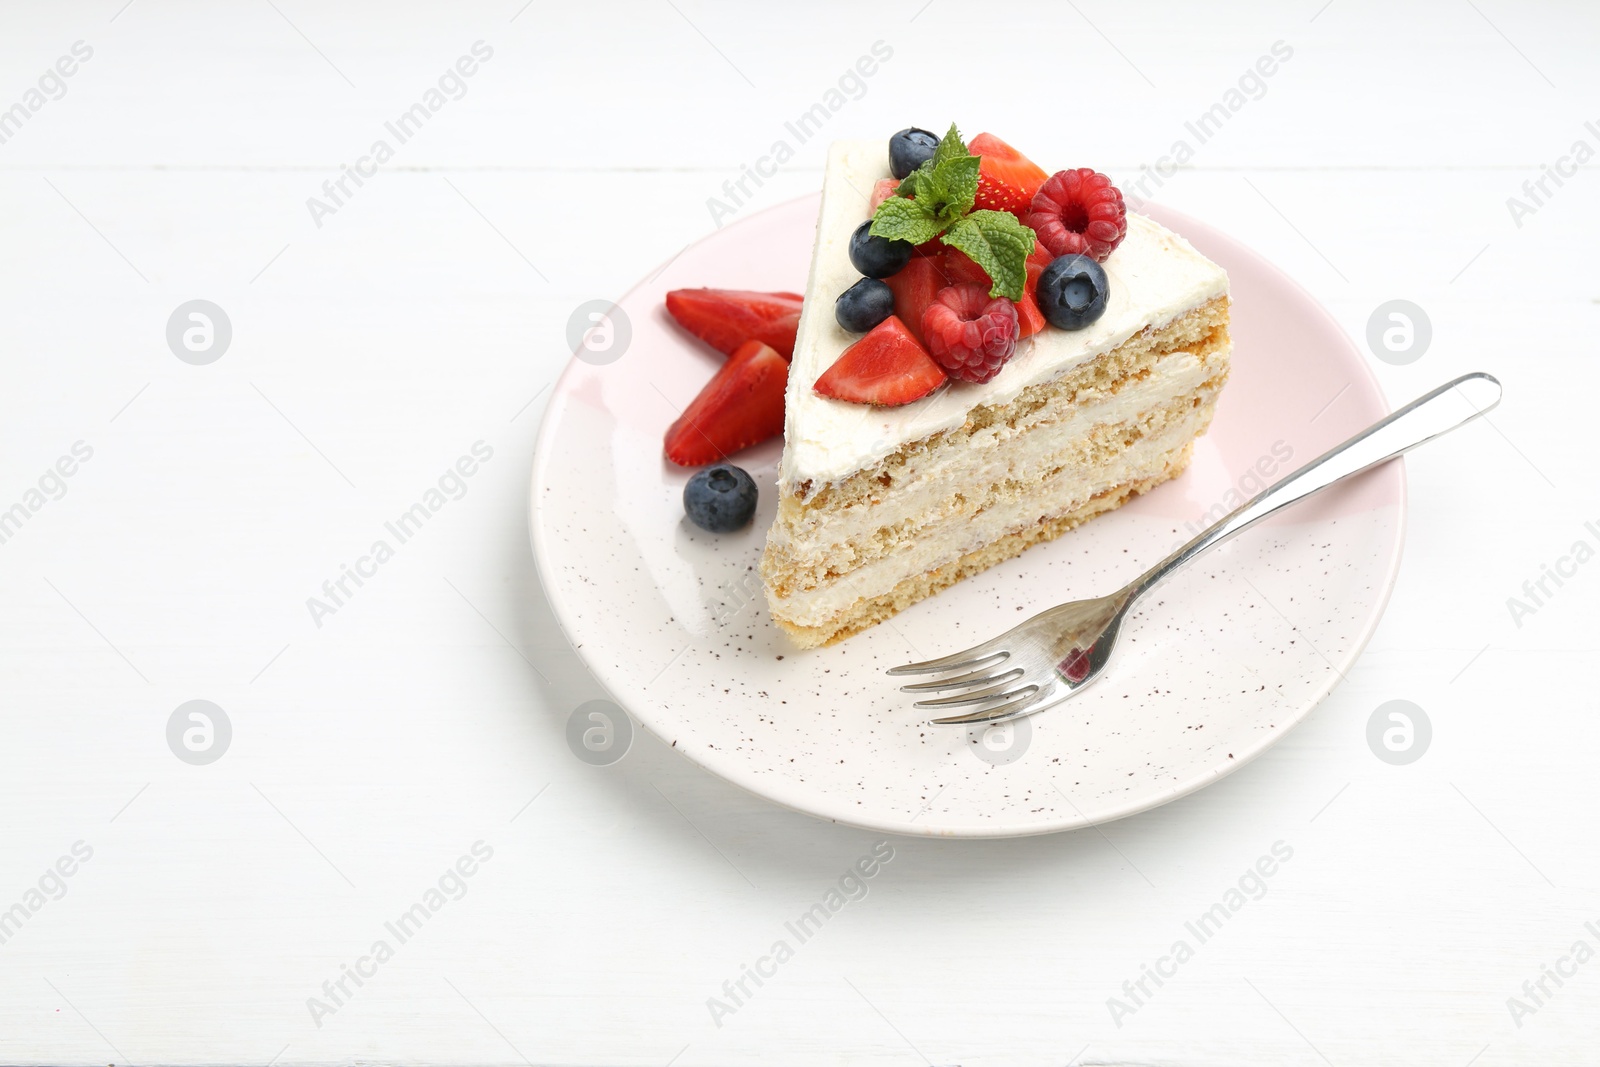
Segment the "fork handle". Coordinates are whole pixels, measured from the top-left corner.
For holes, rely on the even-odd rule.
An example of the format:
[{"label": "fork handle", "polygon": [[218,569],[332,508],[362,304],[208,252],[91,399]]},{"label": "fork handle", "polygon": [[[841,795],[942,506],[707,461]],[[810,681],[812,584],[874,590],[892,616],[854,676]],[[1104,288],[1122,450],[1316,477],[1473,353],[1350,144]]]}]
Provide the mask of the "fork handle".
[{"label": "fork handle", "polygon": [[1211,547],[1226,540],[1279,511],[1338,482],[1383,463],[1475,419],[1495,407],[1501,399],[1501,382],[1485,372],[1467,374],[1436,388],[1271,485],[1189,541],[1125,588],[1131,600]]}]

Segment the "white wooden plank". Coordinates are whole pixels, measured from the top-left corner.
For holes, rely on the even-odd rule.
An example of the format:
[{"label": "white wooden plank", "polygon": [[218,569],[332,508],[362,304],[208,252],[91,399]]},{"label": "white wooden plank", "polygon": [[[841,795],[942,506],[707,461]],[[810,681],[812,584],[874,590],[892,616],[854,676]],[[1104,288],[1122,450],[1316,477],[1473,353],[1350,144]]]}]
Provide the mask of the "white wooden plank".
[{"label": "white wooden plank", "polygon": [[[1506,604],[1600,519],[1586,445],[1597,226],[1592,170],[1581,172],[1518,228],[1505,201],[1585,132],[1595,13],[1568,5],[1255,5],[1023,6],[995,16],[994,31],[1030,43],[1013,70],[965,78],[975,23],[951,4],[823,5],[808,15],[708,3],[551,9],[510,4],[227,8],[139,1],[7,9],[0,38],[1,107],[80,38],[96,56],[1,149],[0,504],[10,505],[81,439],[95,454],[0,552],[0,910],[82,839],[95,853],[0,951],[0,1059],[9,1062],[274,1062],[947,1063],[1586,1063],[1600,972],[1587,964],[1518,1028],[1506,1005],[1600,920],[1594,837],[1594,706],[1586,665],[1600,633],[1588,568],[1517,625]],[[875,839],[774,809],[708,777],[645,736],[611,769],[579,764],[561,741],[567,713],[597,691],[542,602],[523,533],[527,457],[572,307],[624,288],[713,226],[704,204],[880,38],[895,54],[830,121],[826,136],[867,135],[952,116],[1133,181],[1277,39],[1296,53],[1157,196],[1240,236],[1315,292],[1358,340],[1378,303],[1403,295],[1431,314],[1435,347],[1413,366],[1376,368],[1396,401],[1469,368],[1502,374],[1508,399],[1494,420],[1413,459],[1406,568],[1368,656],[1307,724],[1247,771],[1178,804],[1086,834],[997,844],[902,842],[879,880],[720,1028],[705,1006]],[[495,449],[465,494],[320,630],[304,600],[476,440]],[[479,37],[496,55],[395,161],[317,228],[304,202]],[[1278,839],[1296,850],[1265,892],[1119,1028],[1105,1005]],[[495,849],[466,891],[318,1028],[305,1005],[479,839]],[[1410,768],[1381,765],[1364,747],[1366,717],[1395,696],[1417,701],[1433,716],[1434,750]],[[195,296],[217,301],[233,318],[234,348],[209,368],[180,364],[164,347],[167,314]],[[235,747],[212,767],[184,766],[164,746],[166,716],[192,698],[215,700],[231,714]],[[750,211],[815,188],[820,137],[752,197]]]}]

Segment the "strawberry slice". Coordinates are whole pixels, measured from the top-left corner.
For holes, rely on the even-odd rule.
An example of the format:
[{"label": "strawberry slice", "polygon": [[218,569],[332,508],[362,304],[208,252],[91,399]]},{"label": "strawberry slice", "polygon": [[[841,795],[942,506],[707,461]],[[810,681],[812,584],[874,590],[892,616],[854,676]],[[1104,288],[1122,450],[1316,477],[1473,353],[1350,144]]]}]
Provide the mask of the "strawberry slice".
[{"label": "strawberry slice", "polygon": [[989,133],[980,133],[969,142],[969,153],[981,157],[979,184],[974,208],[1007,211],[1021,218],[1029,212],[1035,194],[1048,177],[1046,172],[999,138]]},{"label": "strawberry slice", "polygon": [[1028,337],[1042,329],[1047,323],[1036,301],[1037,284],[1042,271],[1056,257],[1040,242],[1036,241],[1034,252],[1027,257],[1026,264],[1027,276],[1023,298],[1016,302],[1020,328],[1019,337]]},{"label": "strawberry slice", "polygon": [[893,196],[899,184],[898,180],[891,178],[878,180],[874,185],[870,200],[869,215],[874,214],[881,203]]},{"label": "strawberry slice", "polygon": [[947,246],[943,254],[942,263],[943,272],[951,284],[971,283],[981,285],[987,291],[992,284],[992,280],[984,269],[963,252],[952,246]]},{"label": "strawberry slice", "polygon": [[882,406],[899,406],[924,397],[946,381],[946,375],[897,315],[891,315],[847,348],[838,359],[814,384],[815,391],[824,396],[849,402]]},{"label": "strawberry slice", "polygon": [[672,290],[666,296],[666,308],[678,324],[722,353],[732,355],[745,341],[756,340],[771,346],[786,360],[792,356],[803,297],[791,292],[762,292],[701,288]]},{"label": "strawberry slice", "polygon": [[1022,299],[1014,302],[1019,322],[1019,339],[1031,336],[1044,328],[1046,320],[1036,301],[1036,291],[1039,278],[1043,271],[1045,265],[1036,263],[1031,256],[1026,265],[1027,276]]},{"label": "strawberry slice", "polygon": [[914,255],[905,268],[885,280],[895,295],[894,313],[920,340],[920,325],[924,311],[940,290],[950,284],[942,270],[940,256]]},{"label": "strawberry slice", "polygon": [[665,434],[664,449],[667,458],[680,466],[699,466],[719,461],[728,455],[782,433],[788,362],[771,346],[751,339],[738,347]]}]

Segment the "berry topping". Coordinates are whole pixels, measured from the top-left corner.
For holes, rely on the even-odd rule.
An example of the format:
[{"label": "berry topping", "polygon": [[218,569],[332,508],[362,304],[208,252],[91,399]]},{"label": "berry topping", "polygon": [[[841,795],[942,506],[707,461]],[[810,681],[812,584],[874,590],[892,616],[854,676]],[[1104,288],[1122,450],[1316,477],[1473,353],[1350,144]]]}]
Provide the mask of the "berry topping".
[{"label": "berry topping", "polygon": [[666,295],[666,308],[678,324],[722,353],[730,355],[744,343],[753,339],[771,346],[786,360],[792,356],[802,302],[800,294],[784,292],[756,292],[702,288],[673,290]]},{"label": "berry topping", "polygon": [[782,433],[788,362],[771,347],[753,339],[741,344],[665,433],[664,450],[668,460],[683,466],[698,466],[719,461],[727,455]]},{"label": "berry topping", "polygon": [[924,312],[939,292],[951,283],[942,271],[939,258],[917,254],[904,269],[886,280],[895,297],[894,313],[915,336],[922,340],[921,325]]},{"label": "berry topping", "polygon": [[923,163],[932,158],[940,142],[940,138],[929,131],[918,128],[908,128],[898,132],[889,140],[889,152],[890,170],[896,180],[903,179]]},{"label": "berry topping", "polygon": [[972,154],[981,157],[979,181],[974,208],[1009,212],[1021,218],[1027,214],[1037,191],[1047,178],[1046,172],[999,138],[987,133],[980,133],[967,146]]},{"label": "berry topping", "polygon": [[1035,195],[1026,221],[1046,248],[1056,256],[1083,254],[1091,256],[1097,261],[1104,261],[1121,242],[1126,233],[1126,211],[1122,195],[1109,178],[1088,168],[1059,171],[1044,182]]},{"label": "berry topping", "polygon": [[896,195],[880,203],[875,210],[870,231],[874,236],[907,241],[925,253],[935,250],[930,244],[936,237],[941,244],[958,248],[978,264],[991,279],[990,294],[1015,300],[1022,298],[1026,277],[1023,263],[1036,241],[1035,233],[1010,212],[976,207],[984,159],[970,152],[953,124],[929,160],[902,180],[896,188]]},{"label": "berry topping", "polygon": [[883,406],[899,406],[924,397],[946,381],[946,375],[897,316],[891,315],[870,332],[847,348],[833,365],[815,382],[814,389],[819,395],[850,402]]},{"label": "berry topping", "polygon": [[1082,329],[1098,319],[1105,310],[1109,295],[1109,280],[1103,267],[1088,255],[1068,255],[1056,259],[1044,269],[1038,280],[1036,297],[1040,310],[1052,325],[1065,330]]},{"label": "berry topping", "polygon": [[892,289],[883,281],[872,278],[862,278],[842,293],[836,300],[835,309],[836,319],[841,327],[852,333],[865,333],[889,317],[895,311],[895,295]]},{"label": "berry topping", "polygon": [[981,284],[965,283],[948,287],[939,292],[924,314],[922,327],[929,354],[950,376],[974,383],[988,382],[996,375],[1014,353],[1019,334],[1019,318],[1014,302],[1003,297],[991,298]]},{"label": "berry topping", "polygon": [[740,529],[749,524],[756,508],[758,493],[756,485],[744,470],[730,464],[719,464],[698,471],[688,479],[683,492],[683,502],[686,515],[697,526],[710,532],[723,533]]},{"label": "berry topping", "polygon": [[848,253],[852,265],[868,278],[886,278],[903,269],[913,254],[914,246],[907,241],[875,236],[870,233],[872,220],[862,222],[852,234],[849,242]]}]

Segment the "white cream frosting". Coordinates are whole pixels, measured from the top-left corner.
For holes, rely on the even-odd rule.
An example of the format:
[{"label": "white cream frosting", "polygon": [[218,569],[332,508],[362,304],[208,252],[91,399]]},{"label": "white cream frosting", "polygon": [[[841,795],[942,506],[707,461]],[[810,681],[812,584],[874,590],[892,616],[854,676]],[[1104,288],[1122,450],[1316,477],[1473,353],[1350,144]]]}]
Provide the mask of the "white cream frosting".
[{"label": "white cream frosting", "polygon": [[857,337],[838,325],[833,314],[836,297],[860,277],[848,258],[849,235],[867,217],[872,187],[878,179],[889,177],[883,141],[837,141],[831,145],[825,174],[815,247],[787,388],[784,451],[780,471],[780,492],[790,493],[795,485],[811,482],[813,491],[874,464],[906,444],[963,424],[969,411],[976,406],[1008,403],[1030,385],[1053,379],[1070,368],[1113,349],[1147,326],[1159,326],[1227,292],[1227,274],[1180,237],[1143,216],[1129,213],[1127,237],[1104,263],[1111,290],[1105,313],[1085,330],[1065,331],[1049,327],[1020,343],[1016,354],[992,381],[982,384],[951,382],[924,399],[900,407],[882,408],[833,400],[814,393],[813,383]]}]

